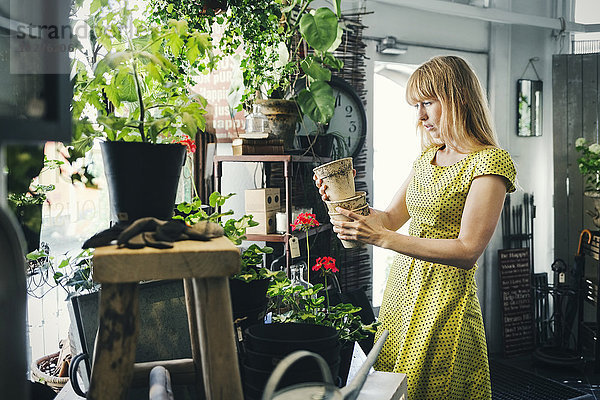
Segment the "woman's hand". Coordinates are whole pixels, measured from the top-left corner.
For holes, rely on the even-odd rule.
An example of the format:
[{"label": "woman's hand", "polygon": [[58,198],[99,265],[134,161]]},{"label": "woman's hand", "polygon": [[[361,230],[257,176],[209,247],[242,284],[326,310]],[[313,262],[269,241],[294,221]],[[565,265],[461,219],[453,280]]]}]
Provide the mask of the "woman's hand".
[{"label": "woman's hand", "polygon": [[367,216],[360,215],[348,210],[337,207],[336,211],[345,216],[352,219],[354,221],[338,221],[331,219],[333,230],[337,235],[339,239],[357,241],[378,246],[382,246],[384,242],[386,234],[390,232],[384,225],[383,219],[386,215],[382,212],[369,207],[370,214]]},{"label": "woman's hand", "polygon": [[[313,178],[315,184],[318,189],[320,194],[323,201],[330,201],[329,197],[326,193],[327,185],[323,183],[323,180],[319,178],[314,173]],[[353,169],[353,176],[356,177],[356,169]]]}]

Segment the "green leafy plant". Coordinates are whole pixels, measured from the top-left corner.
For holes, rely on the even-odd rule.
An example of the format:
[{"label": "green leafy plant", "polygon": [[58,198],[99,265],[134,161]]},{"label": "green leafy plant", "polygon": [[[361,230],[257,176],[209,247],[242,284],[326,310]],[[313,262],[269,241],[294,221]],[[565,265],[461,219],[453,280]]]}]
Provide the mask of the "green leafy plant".
[{"label": "green leafy plant", "polygon": [[[343,31],[339,21],[341,0],[334,1],[334,12],[325,6],[312,11],[309,7],[313,0],[230,0],[227,13],[220,15],[202,13],[204,5],[202,1],[183,9],[176,6],[181,0],[153,0],[155,16],[164,22],[171,18],[184,18],[210,31],[214,23],[222,24],[224,31],[218,46],[225,54],[235,54],[239,49],[243,50],[242,55],[238,55],[241,74],[231,85],[229,97],[230,106],[238,110],[252,103],[256,97],[281,98],[295,98],[302,112],[315,122],[327,123],[333,115],[335,101],[332,88],[326,83],[331,79],[331,70],[340,69],[343,63],[332,55],[341,42]],[[304,77],[307,85],[296,94],[296,82]]]},{"label": "green leafy plant", "polygon": [[600,143],[588,143],[585,138],[578,138],[575,143],[576,150],[581,154],[577,161],[579,169],[585,180],[585,190],[590,191],[600,192]]},{"label": "green leafy plant", "polygon": [[179,141],[183,133],[193,137],[199,129],[204,129],[206,100],[198,95],[191,94],[188,89],[189,76],[214,67],[210,37],[206,34],[190,28],[186,21],[169,20],[163,25],[149,24],[142,11],[130,6],[126,0],[94,0],[91,4],[91,16],[85,21],[90,29],[88,46],[79,45],[72,66],[75,77],[73,81],[74,96],[72,105],[73,117],[75,121],[73,142],[76,155],[82,155],[89,149],[96,138],[114,141],[135,141],[155,143]]},{"label": "green leafy plant", "polygon": [[[28,263],[28,275],[38,274],[44,276],[52,276],[54,283],[54,287],[59,286],[63,288],[69,297],[78,294],[96,292],[100,286],[92,281],[91,274],[93,250],[89,249],[84,249],[77,253],[67,253],[58,258],[51,256],[47,246],[42,246],[41,248],[27,254],[26,259]],[[45,283],[52,285],[52,284],[44,279]],[[34,291],[30,291],[30,294],[35,295]]]},{"label": "green leafy plant", "polygon": [[378,323],[366,325],[362,323],[359,313],[362,309],[347,303],[339,303],[332,306],[321,293],[325,288],[321,283],[308,288],[299,285],[295,286],[291,285],[291,281],[287,278],[281,281],[273,281],[268,289],[267,294],[270,299],[269,311],[273,313],[273,321],[283,323],[295,322],[300,323],[309,323],[334,327],[339,333],[340,340],[348,342],[358,341],[367,338],[369,333],[375,333]]},{"label": "green leafy plant", "polygon": [[[218,223],[223,227],[225,236],[234,244],[239,246],[246,237],[246,228],[259,225],[253,219],[253,215],[244,215],[237,219],[234,218],[224,219],[224,217],[234,214],[233,210],[223,211],[219,211],[228,199],[235,195],[234,193],[223,195],[218,192],[213,192],[209,197],[209,205],[212,209],[217,210],[209,214],[203,209],[201,200],[196,196],[191,202],[185,202],[178,204],[177,208],[178,214],[172,218],[182,220],[190,226],[201,221],[208,221]],[[260,279],[282,279],[285,275],[285,271],[278,271],[274,272],[264,267],[258,267],[263,261],[263,255],[272,253],[273,249],[268,246],[261,247],[255,244],[253,244],[241,252],[241,270],[233,278],[248,282]]]}]

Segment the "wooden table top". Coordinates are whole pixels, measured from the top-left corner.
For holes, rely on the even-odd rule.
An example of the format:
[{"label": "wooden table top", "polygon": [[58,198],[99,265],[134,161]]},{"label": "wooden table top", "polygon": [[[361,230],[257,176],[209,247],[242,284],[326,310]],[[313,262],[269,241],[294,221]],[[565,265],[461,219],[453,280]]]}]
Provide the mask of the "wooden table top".
[{"label": "wooden table top", "polygon": [[139,249],[119,248],[115,245],[96,248],[93,255],[92,276],[94,281],[102,283],[115,283],[136,282],[144,280],[155,280],[193,278],[202,278],[230,276],[240,271],[240,251],[226,236],[206,241],[196,241],[190,240],[174,242],[174,247],[170,249],[160,249],[149,247]]}]

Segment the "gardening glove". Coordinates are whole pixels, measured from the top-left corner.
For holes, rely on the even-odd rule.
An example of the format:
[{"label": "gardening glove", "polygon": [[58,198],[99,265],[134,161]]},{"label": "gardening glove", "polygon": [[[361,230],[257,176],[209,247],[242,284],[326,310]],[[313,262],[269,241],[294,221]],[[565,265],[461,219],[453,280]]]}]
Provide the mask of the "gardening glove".
[{"label": "gardening glove", "polygon": [[118,237],[123,231],[127,226],[127,223],[119,222],[107,229],[95,234],[84,242],[82,246],[83,249],[92,248],[106,246],[110,245],[113,241],[117,240]]},{"label": "gardening glove", "polygon": [[222,227],[214,222],[202,221],[196,224],[192,227],[187,226],[183,221],[176,220],[164,221],[152,217],[142,218],[137,220],[124,230],[118,237],[117,244],[122,247],[135,248],[141,248],[147,246],[164,249],[173,247],[173,242],[183,240],[208,240],[222,236],[224,232]]}]

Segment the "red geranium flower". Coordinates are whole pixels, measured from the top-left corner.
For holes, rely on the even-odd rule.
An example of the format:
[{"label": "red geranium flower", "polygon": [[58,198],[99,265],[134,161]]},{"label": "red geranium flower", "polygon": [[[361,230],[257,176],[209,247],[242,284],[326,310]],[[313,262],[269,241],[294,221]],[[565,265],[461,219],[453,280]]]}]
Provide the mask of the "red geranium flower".
[{"label": "red geranium flower", "polygon": [[312,268],[313,271],[319,271],[322,267],[322,271],[324,274],[329,273],[334,273],[339,272],[339,270],[336,266],[336,262],[335,258],[327,256],[323,257],[321,257],[317,258],[316,263]]},{"label": "red geranium flower", "polygon": [[186,146],[188,152],[193,154],[196,150],[196,145],[193,139],[191,139],[188,135],[184,134],[184,138],[181,140],[176,139],[172,142],[181,144],[185,146]]},{"label": "red geranium flower", "polygon": [[302,229],[307,230],[311,227],[319,226],[319,223],[316,218],[315,214],[307,213],[301,213],[291,225],[293,231],[297,229]]}]

